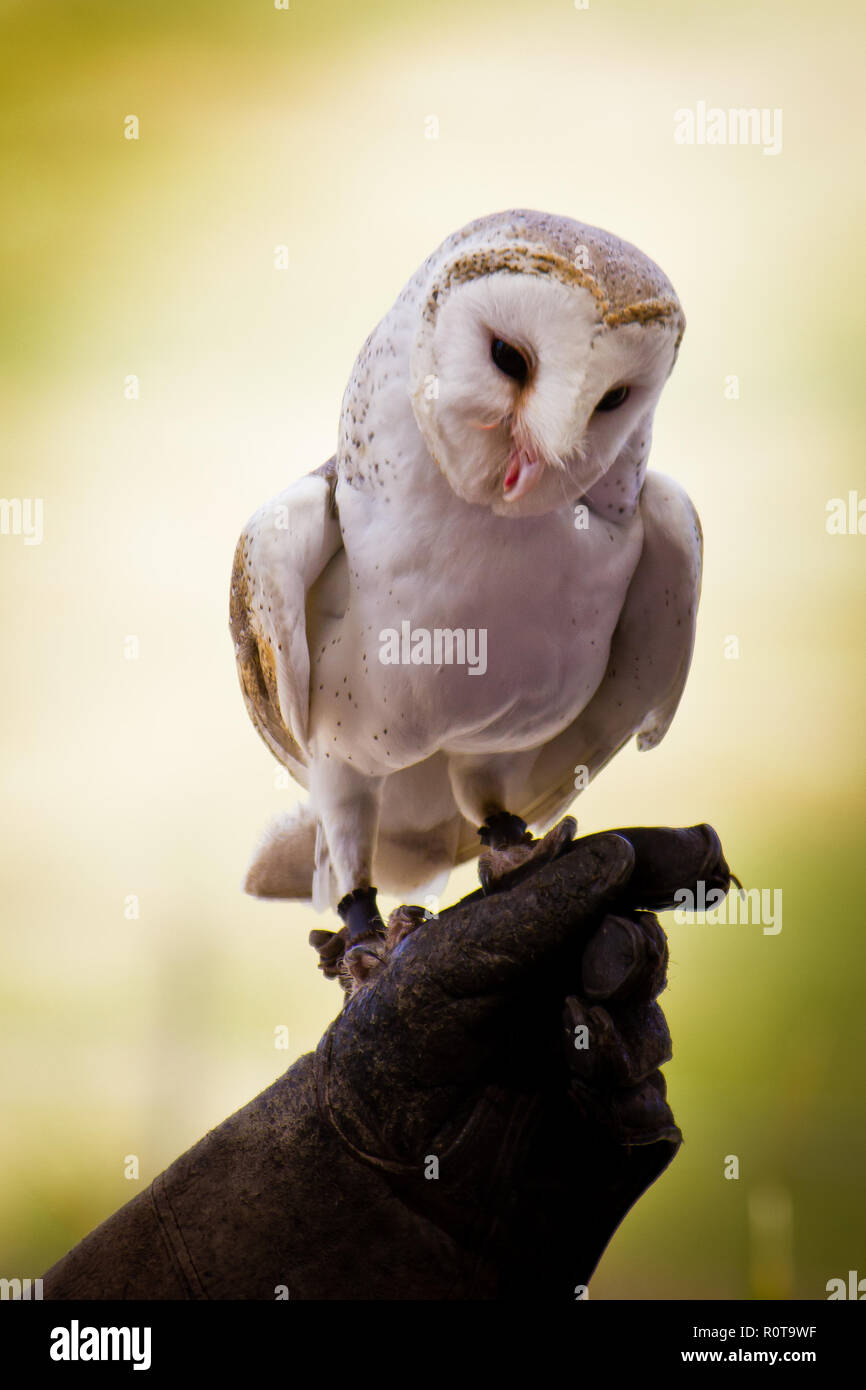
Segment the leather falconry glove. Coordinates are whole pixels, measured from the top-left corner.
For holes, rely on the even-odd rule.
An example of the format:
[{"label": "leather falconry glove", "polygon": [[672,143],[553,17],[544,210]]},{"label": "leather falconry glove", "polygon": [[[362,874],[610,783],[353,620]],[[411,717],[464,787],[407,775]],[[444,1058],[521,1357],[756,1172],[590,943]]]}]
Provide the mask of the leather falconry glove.
[{"label": "leather falconry glove", "polygon": [[476,893],[421,925],[393,948],[383,969],[349,997],[317,1047],[250,1103],[204,1138],[54,1266],[43,1278],[45,1299],[82,1299],[573,1300],[587,1284],[607,1243],[630,1207],[671,1162],[681,1142],[659,1069],[672,1055],[668,1029],[656,999],[666,983],[667,943],[653,911],[673,906],[676,890],[730,886],[730,874],[714,831],[703,825],[689,829],[630,829],[587,836],[565,845],[562,855],[501,892]]}]

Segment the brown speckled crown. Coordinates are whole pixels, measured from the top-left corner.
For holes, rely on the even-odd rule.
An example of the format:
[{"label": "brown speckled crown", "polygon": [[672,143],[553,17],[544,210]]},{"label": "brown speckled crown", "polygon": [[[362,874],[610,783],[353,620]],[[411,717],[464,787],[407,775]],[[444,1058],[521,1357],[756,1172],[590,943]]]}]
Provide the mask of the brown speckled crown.
[{"label": "brown speckled crown", "polygon": [[[597,302],[600,322],[612,328],[631,322],[666,321],[677,328],[677,350],[685,327],[685,317],[673,286],[659,267],[638,248],[605,231],[562,216],[518,208],[477,219],[446,239],[422,267],[423,279],[429,287],[424,317],[431,321],[443,299],[454,286],[496,271],[550,275],[567,284],[576,284],[588,289]],[[584,268],[575,257],[579,248],[584,248],[590,265]]]}]

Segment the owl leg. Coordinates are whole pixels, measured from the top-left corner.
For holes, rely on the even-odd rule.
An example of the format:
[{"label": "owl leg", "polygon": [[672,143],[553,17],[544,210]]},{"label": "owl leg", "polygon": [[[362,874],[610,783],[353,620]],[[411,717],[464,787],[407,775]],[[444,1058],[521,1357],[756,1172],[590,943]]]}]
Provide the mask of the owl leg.
[{"label": "owl leg", "polygon": [[455,799],[464,817],[480,827],[478,833],[483,845],[479,858],[479,878],[485,894],[508,889],[564,852],[573,840],[578,825],[573,817],[565,817],[541,839],[536,839],[529,833],[524,820],[504,809],[524,795],[527,775],[537,755],[537,749],[515,754],[484,756],[458,755],[450,758],[449,771]]},{"label": "owl leg", "polygon": [[372,861],[377,836],[383,779],[366,777],[334,759],[320,759],[312,766],[310,784],[311,798],[324,833],[340,897],[337,907],[343,926],[338,933],[315,931],[310,934],[310,942],[320,954],[320,967],[328,978],[339,977],[347,990],[379,966],[384,958],[385,925],[378,910],[376,889],[371,883]]},{"label": "owl leg", "polygon": [[354,890],[341,899],[337,910],[344,923],[346,942],[342,963],[343,978],[348,975],[347,985],[351,992],[366,981],[369,976],[379,970],[386,960],[385,940],[386,928],[378,909],[376,887],[367,887]]}]

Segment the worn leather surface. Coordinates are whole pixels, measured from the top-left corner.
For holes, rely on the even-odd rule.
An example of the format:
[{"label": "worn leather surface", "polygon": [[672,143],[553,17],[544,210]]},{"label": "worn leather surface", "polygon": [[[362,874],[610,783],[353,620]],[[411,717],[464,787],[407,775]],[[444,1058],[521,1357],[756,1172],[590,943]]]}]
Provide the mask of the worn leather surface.
[{"label": "worn leather surface", "polygon": [[670,1056],[670,1036],[655,997],[664,988],[667,954],[664,934],[649,908],[666,905],[677,888],[730,881],[718,841],[707,826],[687,830],[643,829],[589,836],[514,888],[488,897],[474,894],[404,938],[381,973],[348,999],[314,1053],[302,1057],[275,1083],[174,1162],[155,1182],[90,1234],[43,1276],[45,1299],[216,1299],[428,1300],[574,1299],[628,1209],[670,1163],[682,1139],[666,1101],[660,1067]]}]

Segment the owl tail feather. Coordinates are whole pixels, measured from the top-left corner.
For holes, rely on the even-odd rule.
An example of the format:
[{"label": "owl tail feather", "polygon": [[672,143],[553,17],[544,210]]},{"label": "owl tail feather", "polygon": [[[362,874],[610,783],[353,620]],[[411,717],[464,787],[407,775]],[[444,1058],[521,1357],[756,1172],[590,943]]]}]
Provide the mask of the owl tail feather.
[{"label": "owl tail feather", "polygon": [[[326,846],[322,852],[319,847],[319,823],[309,804],[303,802],[271,821],[254,853],[244,881],[244,890],[253,896],[265,898],[312,900],[318,911],[324,910],[330,903],[329,875],[330,869]],[[324,901],[320,903],[321,888],[324,888]]]},{"label": "owl tail feather", "polygon": [[[252,858],[244,884],[246,893],[262,898],[310,901],[318,913],[337,907],[337,884],[324,832],[310,802],[304,802],[271,820]],[[374,879],[381,892],[403,896],[407,894],[439,895],[453,866],[477,854],[477,833],[457,813],[441,825],[412,832],[402,828],[399,833],[380,829],[373,864]]]}]

